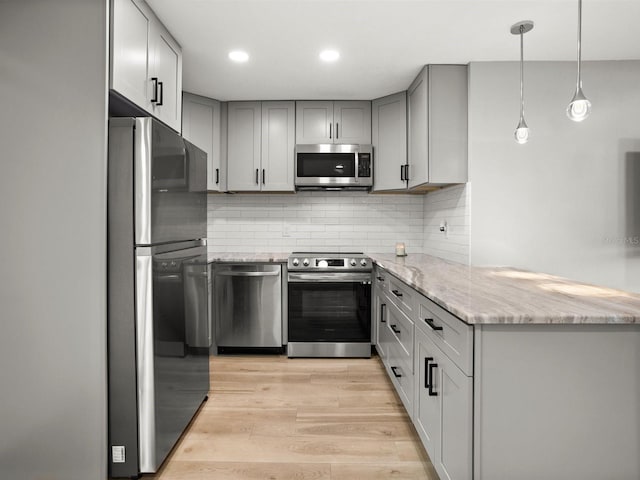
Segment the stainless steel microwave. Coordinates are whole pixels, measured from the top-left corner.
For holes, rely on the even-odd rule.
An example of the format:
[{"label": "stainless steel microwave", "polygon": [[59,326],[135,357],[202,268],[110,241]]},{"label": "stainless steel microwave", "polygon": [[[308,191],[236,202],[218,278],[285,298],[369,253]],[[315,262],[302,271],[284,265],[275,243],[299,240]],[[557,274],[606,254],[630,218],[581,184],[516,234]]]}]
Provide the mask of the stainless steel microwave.
[{"label": "stainless steel microwave", "polygon": [[373,184],[373,150],[372,145],[313,144],[315,145],[295,145],[295,185],[297,189],[369,189]]}]

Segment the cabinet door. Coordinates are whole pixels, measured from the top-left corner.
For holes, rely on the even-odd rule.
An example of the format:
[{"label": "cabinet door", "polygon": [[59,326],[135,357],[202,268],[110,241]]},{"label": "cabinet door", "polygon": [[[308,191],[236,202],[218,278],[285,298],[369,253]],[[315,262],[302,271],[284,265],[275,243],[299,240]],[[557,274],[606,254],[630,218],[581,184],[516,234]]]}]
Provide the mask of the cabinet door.
[{"label": "cabinet door", "polygon": [[342,144],[371,144],[371,102],[367,101],[336,101],[334,104],[334,126],[333,143]]},{"label": "cabinet door", "polygon": [[205,151],[208,159],[207,170],[207,190],[212,191],[222,191],[221,152],[221,107],[219,101],[191,94],[185,93],[183,97],[182,122],[182,133],[183,137]]},{"label": "cabinet door", "polygon": [[442,480],[472,480],[472,377],[467,377],[421,330],[416,330],[416,347],[418,351],[415,360],[416,379],[415,390],[415,425],[436,470]]},{"label": "cabinet door", "polygon": [[390,339],[390,334],[386,332],[387,318],[387,303],[385,297],[380,294],[376,294],[374,298],[374,306],[373,311],[374,317],[372,323],[374,326],[374,336],[377,352],[382,359],[386,359],[387,355],[388,342]]},{"label": "cabinet door", "polygon": [[436,184],[463,183],[467,181],[468,155],[467,138],[468,99],[467,70],[466,65],[429,65],[429,74],[429,183]]},{"label": "cabinet door", "polygon": [[415,420],[414,424],[418,432],[426,451],[434,463],[436,458],[437,450],[440,440],[440,418],[438,401],[437,397],[429,395],[428,384],[428,363],[435,363],[435,346],[427,339],[425,334],[416,329],[415,356],[415,362],[414,366],[415,376],[415,398],[414,402],[415,408]]},{"label": "cabinet door", "polygon": [[294,117],[295,113],[294,102],[262,102],[262,138],[261,161],[261,182],[263,191],[294,191],[294,158],[295,136],[295,124]]},{"label": "cabinet door", "polygon": [[407,92],[398,93],[372,101],[372,141],[374,149],[374,191],[402,189],[406,188],[407,182],[402,180],[401,169],[407,162]]},{"label": "cabinet door", "polygon": [[261,139],[261,102],[229,102],[228,107],[227,146],[227,185],[229,191],[259,191],[261,182],[260,171]]},{"label": "cabinet door", "polygon": [[333,101],[296,101],[296,144],[310,144],[333,143],[333,138],[335,134],[333,127]]},{"label": "cabinet door", "polygon": [[408,91],[408,151],[409,179],[408,184],[409,188],[429,182],[429,146],[428,123],[429,118],[428,113],[429,106],[428,85],[428,68],[425,67],[411,85]]},{"label": "cabinet door", "polygon": [[[182,80],[182,56],[180,47],[177,43],[159,22],[153,22],[150,48],[150,58],[149,77],[158,79],[157,93],[155,92],[155,102],[152,102],[152,113],[169,126],[179,132],[181,131]],[[153,89],[153,81],[149,87]],[[152,98],[154,93],[152,90]]]},{"label": "cabinet door", "polygon": [[148,48],[152,13],[145,3],[131,0],[116,0],[112,1],[110,87],[137,105],[145,109],[149,109],[149,84],[147,72],[148,64]]}]

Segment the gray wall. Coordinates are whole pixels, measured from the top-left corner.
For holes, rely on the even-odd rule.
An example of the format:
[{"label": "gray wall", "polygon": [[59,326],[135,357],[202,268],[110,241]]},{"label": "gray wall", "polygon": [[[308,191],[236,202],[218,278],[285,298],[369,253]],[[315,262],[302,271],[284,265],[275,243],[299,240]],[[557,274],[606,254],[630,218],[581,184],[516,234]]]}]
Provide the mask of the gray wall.
[{"label": "gray wall", "polygon": [[525,116],[531,131],[531,139],[527,145],[518,145],[512,138],[519,114],[519,67],[517,62],[493,63],[472,63],[470,67],[470,106],[469,129],[471,228],[470,241],[470,260],[473,265],[503,264],[556,274],[593,283],[640,292],[640,130],[638,126],[640,107],[640,61],[588,62],[583,65],[584,92],[594,105],[591,116],[582,123],[573,123],[565,116],[565,108],[574,93],[576,62],[529,62],[525,64]]},{"label": "gray wall", "polygon": [[1,148],[0,201],[0,223],[2,230],[0,297],[0,479],[99,480],[106,478],[106,67],[106,33],[107,9],[105,0],[13,0],[0,2],[0,144]]}]

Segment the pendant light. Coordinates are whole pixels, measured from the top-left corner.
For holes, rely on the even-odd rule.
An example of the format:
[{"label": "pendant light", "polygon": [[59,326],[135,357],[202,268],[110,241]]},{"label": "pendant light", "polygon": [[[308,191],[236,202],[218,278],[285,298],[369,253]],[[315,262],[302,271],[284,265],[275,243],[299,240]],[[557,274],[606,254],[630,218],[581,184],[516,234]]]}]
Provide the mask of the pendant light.
[{"label": "pendant light", "polygon": [[523,86],[524,82],[523,77],[523,67],[524,63],[523,54],[523,35],[533,29],[534,23],[531,21],[522,21],[515,24],[511,27],[510,32],[515,35],[520,35],[520,117],[519,122],[514,133],[515,140],[520,144],[528,143],[529,135],[529,129],[524,118],[524,105]]},{"label": "pendant light", "polygon": [[582,0],[578,0],[578,34],[577,47],[578,67],[577,76],[576,91],[566,110],[567,116],[572,120],[576,122],[580,122],[587,118],[591,111],[591,103],[585,96],[582,90],[581,71],[581,34],[582,12]]}]

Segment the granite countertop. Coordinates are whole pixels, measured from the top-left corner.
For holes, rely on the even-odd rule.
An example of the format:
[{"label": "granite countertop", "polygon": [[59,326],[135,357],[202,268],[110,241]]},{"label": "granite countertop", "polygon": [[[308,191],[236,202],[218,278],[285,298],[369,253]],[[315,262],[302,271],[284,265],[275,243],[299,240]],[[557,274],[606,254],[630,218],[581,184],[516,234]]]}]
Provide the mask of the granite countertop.
[{"label": "granite countertop", "polygon": [[379,265],[433,301],[469,324],[640,324],[640,295],[628,292],[572,281],[557,276],[505,267],[473,267],[422,254],[413,254],[403,257],[387,254],[369,254],[371,258]]},{"label": "granite countertop", "polygon": [[265,263],[287,263],[289,253],[277,252],[278,253],[271,252],[251,253],[229,252],[224,253],[208,253],[207,259],[208,263],[217,262],[242,262]]}]

